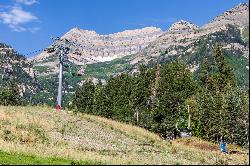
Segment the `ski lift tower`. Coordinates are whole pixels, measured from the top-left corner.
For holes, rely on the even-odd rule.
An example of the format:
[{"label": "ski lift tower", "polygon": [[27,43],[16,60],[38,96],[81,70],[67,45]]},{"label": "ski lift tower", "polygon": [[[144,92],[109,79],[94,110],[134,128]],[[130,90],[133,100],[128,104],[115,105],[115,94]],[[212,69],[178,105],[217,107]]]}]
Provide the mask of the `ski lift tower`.
[{"label": "ski lift tower", "polygon": [[[68,55],[70,50],[75,51],[76,51],[76,48],[79,47],[83,48],[82,46],[75,43],[66,39],[62,39],[58,37],[56,38],[52,38],[52,39],[54,42],[51,47],[48,48],[44,51],[47,51],[47,53],[53,53],[56,55],[58,55],[59,61],[59,77],[58,75],[59,80],[58,91],[56,107],[57,112],[59,112],[61,110],[62,106],[62,95],[63,77],[63,68],[67,66],[63,66],[65,62],[69,62],[69,58]],[[100,62],[93,59],[90,59],[96,62]],[[73,46],[74,47],[69,47],[69,46]],[[90,60],[85,60],[88,61]]]},{"label": "ski lift tower", "polygon": [[61,110],[62,106],[62,94],[63,76],[63,68],[64,60],[65,62],[68,58],[67,54],[68,55],[70,48],[68,46],[68,42],[70,42],[66,39],[60,39],[59,37],[55,38],[51,38],[55,41],[54,42],[51,48],[46,49],[47,53],[53,53],[60,55],[58,56],[59,60],[59,77],[58,75],[59,80],[58,91],[56,107],[57,112],[59,112]]}]

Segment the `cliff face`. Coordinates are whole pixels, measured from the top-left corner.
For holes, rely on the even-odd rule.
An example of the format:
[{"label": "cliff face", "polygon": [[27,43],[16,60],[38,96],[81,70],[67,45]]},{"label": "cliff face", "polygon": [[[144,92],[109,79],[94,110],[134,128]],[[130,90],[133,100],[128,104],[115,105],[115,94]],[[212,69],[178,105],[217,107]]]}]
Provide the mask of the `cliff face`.
[{"label": "cliff face", "polygon": [[220,42],[223,46],[225,50],[229,50],[240,55],[245,56],[247,59],[249,55],[249,44],[248,44],[242,40],[244,37],[242,33],[248,26],[249,22],[249,9],[247,4],[241,4],[217,17],[212,21],[205,25],[201,27],[196,26],[192,23],[182,20],[178,22],[173,24],[170,28],[154,41],[150,43],[150,45],[143,50],[132,57],[130,63],[134,65],[141,63],[147,64],[151,61],[155,61],[162,56],[167,57],[176,56],[180,57],[187,54],[196,53],[202,41],[206,42],[207,46],[210,47],[217,42]]},{"label": "cliff face", "polygon": [[247,26],[249,23],[249,5],[245,3],[242,3],[218,16],[210,22],[203,27],[203,28],[207,28],[209,27],[213,28],[220,27],[227,24],[235,25],[239,27]]},{"label": "cliff face", "polygon": [[[121,58],[127,55],[135,54],[142,50],[158,37],[162,34],[161,29],[153,27],[148,27],[143,29],[131,30],[126,30],[126,31],[108,35],[99,35],[94,31],[82,30],[78,28],[74,28],[65,34],[62,38],[67,39],[72,43],[70,46],[74,51],[69,52],[70,60],[74,63],[80,65],[89,64],[97,62],[101,62],[110,61],[117,58]],[[42,61],[47,58],[53,55],[49,54],[45,52],[33,59],[33,60],[37,62]]]}]

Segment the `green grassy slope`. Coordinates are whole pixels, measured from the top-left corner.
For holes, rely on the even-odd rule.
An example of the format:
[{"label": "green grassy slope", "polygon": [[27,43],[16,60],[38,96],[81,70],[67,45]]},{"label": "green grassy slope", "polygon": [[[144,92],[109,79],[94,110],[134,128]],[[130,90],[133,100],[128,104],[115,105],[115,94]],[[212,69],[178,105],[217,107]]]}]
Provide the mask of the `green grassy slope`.
[{"label": "green grassy slope", "polygon": [[[104,164],[199,164],[248,164],[249,158],[247,153],[247,149],[243,149],[232,145],[228,146],[229,151],[236,151],[237,153],[231,154],[226,156],[226,161],[222,161],[222,157],[219,152],[219,145],[214,144],[194,138],[188,139],[181,139],[169,142],[161,140],[157,135],[140,128],[126,124],[120,123],[103,118],[84,114],[75,114],[71,112],[64,111],[57,113],[55,110],[48,107],[0,107],[0,160],[5,164],[47,164],[45,163],[60,164],[84,163],[91,164],[95,163]],[[216,163],[215,156],[219,156]],[[13,161],[8,159],[13,157]]]},{"label": "green grassy slope", "polygon": [[102,164],[99,162],[87,161],[80,161],[68,160],[63,158],[47,157],[41,157],[33,155],[28,155],[17,153],[11,153],[0,151],[0,164],[7,165],[41,165],[39,164],[48,165],[98,165]]},{"label": "green grassy slope", "polygon": [[109,76],[113,75],[112,74],[130,70],[132,66],[129,63],[128,59],[132,56],[130,55],[122,58],[113,60],[109,62],[102,62],[94,64],[87,65],[85,72],[86,76],[91,76],[102,79],[106,79],[110,77]]}]

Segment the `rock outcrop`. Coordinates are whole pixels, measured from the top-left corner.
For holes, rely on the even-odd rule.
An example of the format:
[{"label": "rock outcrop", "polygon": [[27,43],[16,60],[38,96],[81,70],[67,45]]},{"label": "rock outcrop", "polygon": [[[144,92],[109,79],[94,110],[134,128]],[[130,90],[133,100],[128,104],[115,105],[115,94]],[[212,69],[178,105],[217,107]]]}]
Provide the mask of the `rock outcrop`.
[{"label": "rock outcrop", "polygon": [[169,29],[169,31],[174,32],[178,31],[179,32],[188,31],[186,32],[192,31],[198,29],[198,26],[192,23],[182,20],[181,21],[174,23]]}]

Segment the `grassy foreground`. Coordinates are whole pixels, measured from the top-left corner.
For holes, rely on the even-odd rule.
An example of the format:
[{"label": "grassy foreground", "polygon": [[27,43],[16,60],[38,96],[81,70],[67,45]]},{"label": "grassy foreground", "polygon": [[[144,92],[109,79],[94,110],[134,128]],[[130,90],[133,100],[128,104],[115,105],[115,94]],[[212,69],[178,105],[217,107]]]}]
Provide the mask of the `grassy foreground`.
[{"label": "grassy foreground", "polygon": [[42,165],[40,164],[47,165],[93,165],[102,164],[98,162],[86,161],[79,161],[69,160],[61,158],[47,157],[42,157],[31,155],[27,155],[15,153],[9,153],[1,151],[0,152],[0,164],[9,165]]},{"label": "grassy foreground", "polygon": [[249,163],[248,149],[245,149],[231,145],[227,146],[230,153],[224,157],[220,154],[218,145],[195,138],[181,139],[169,142],[161,140],[159,136],[138,127],[125,124],[99,117],[79,113],[75,114],[71,112],[64,111],[57,113],[55,110],[48,107],[0,107],[0,164],[80,164],[152,164],[187,164],[189,165],[194,164],[198,165],[213,164],[230,164],[241,165]]}]

